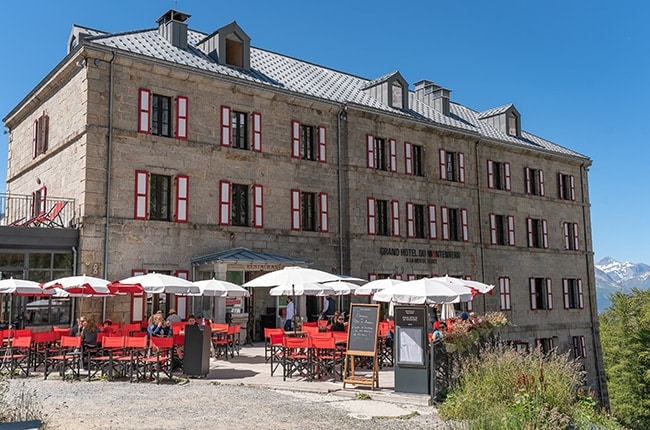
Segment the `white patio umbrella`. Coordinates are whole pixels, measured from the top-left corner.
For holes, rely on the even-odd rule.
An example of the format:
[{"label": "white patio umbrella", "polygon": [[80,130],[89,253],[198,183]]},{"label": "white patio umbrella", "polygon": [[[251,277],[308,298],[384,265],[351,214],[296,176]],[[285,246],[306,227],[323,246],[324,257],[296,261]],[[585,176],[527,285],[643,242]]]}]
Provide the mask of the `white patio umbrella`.
[{"label": "white patio umbrella", "polygon": [[11,327],[12,321],[13,295],[28,296],[33,296],[52,295],[54,291],[43,289],[38,282],[19,279],[11,278],[0,280],[0,294],[10,294],[9,303],[8,321]]},{"label": "white patio umbrella", "polygon": [[357,288],[354,292],[355,295],[362,296],[374,295],[376,293],[390,286],[396,285],[405,282],[397,279],[386,278],[384,279],[379,279],[368,282],[361,286]]},{"label": "white patio umbrella", "polygon": [[250,293],[245,288],[230,282],[222,280],[218,280],[213,278],[214,279],[199,281],[195,281],[194,284],[199,288],[200,292],[192,295],[196,295],[218,297],[249,297]]},{"label": "white patio umbrella", "polygon": [[115,285],[119,284],[130,285],[138,284],[143,288],[144,292],[152,294],[168,293],[171,294],[196,294],[200,292],[200,288],[193,283],[184,279],[177,277],[153,272],[142,275],[134,276],[112,283]]},{"label": "white patio umbrella", "polygon": [[373,297],[374,300],[380,302],[392,302],[404,304],[417,304],[448,303],[466,302],[472,299],[472,293],[470,288],[448,284],[428,278],[423,278],[416,280],[408,281],[388,287],[383,290],[376,293]]},{"label": "white patio umbrella", "polygon": [[481,282],[451,277],[447,275],[443,277],[436,277],[431,279],[438,280],[442,282],[455,285],[462,286],[475,290],[477,293],[486,294],[491,293],[495,285],[490,284],[486,284]]},{"label": "white patio umbrella", "polygon": [[317,296],[340,295],[349,294],[350,290],[349,287],[343,286],[334,282],[330,283],[306,283],[295,286],[281,285],[270,289],[270,295],[275,296],[293,295],[302,296],[302,295],[309,296]]},{"label": "white patio umbrella", "polygon": [[108,288],[109,281],[104,279],[82,275],[65,277],[52,280],[43,284],[44,289],[60,288],[61,289],[72,295],[89,296],[105,296],[110,295],[110,291]]}]

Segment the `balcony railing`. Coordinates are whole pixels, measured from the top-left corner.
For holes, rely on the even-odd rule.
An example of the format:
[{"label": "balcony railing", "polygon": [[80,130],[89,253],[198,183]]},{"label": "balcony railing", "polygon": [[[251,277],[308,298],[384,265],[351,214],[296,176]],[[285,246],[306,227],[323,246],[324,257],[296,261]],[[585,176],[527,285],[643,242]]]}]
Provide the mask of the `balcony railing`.
[{"label": "balcony railing", "polygon": [[0,193],[0,226],[32,227],[65,228],[74,228],[75,222],[75,200],[67,198],[47,197],[46,202],[36,201],[32,195],[26,195],[8,194]]}]

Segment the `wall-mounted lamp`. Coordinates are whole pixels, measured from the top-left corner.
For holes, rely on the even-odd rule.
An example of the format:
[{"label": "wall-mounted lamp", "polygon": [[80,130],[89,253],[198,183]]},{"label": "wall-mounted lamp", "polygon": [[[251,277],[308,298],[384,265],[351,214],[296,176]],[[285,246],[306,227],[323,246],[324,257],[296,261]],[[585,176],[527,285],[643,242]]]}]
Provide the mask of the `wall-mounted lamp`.
[{"label": "wall-mounted lamp", "polygon": [[102,60],[100,59],[94,59],[94,65],[98,67],[102,64]]},{"label": "wall-mounted lamp", "polygon": [[39,185],[41,184],[41,180],[38,176],[36,179],[36,183]]}]

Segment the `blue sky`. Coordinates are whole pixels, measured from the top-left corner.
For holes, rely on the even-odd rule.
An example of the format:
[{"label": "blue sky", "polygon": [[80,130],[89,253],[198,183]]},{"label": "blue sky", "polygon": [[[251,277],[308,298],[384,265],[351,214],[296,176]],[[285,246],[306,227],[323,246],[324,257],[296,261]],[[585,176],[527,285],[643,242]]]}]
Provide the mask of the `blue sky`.
[{"label": "blue sky", "polygon": [[[646,21],[650,11],[650,3],[637,1],[567,0],[530,1],[476,0],[439,1],[433,0],[391,2],[380,0],[370,2],[329,0],[325,2],[251,0],[244,2],[189,0],[114,0],[101,2],[74,0],[9,0],[3,3],[3,61],[0,70],[0,117],[4,118],[65,56],[67,40],[73,23],[113,33],[154,27],[156,19],[172,7],[192,15],[187,24],[193,29],[209,33],[234,20],[250,35],[252,45],[371,79],[398,69],[410,84],[426,78],[452,90],[452,100],[479,111],[513,102],[521,114],[523,129],[588,156],[594,161],[589,174],[595,261],[607,256],[623,261],[650,263],[650,228],[643,222],[650,217],[647,172],[650,155],[646,127],[650,118],[650,28]],[[0,176],[6,176],[8,134],[0,136]],[[6,188],[2,180],[0,193]]]}]

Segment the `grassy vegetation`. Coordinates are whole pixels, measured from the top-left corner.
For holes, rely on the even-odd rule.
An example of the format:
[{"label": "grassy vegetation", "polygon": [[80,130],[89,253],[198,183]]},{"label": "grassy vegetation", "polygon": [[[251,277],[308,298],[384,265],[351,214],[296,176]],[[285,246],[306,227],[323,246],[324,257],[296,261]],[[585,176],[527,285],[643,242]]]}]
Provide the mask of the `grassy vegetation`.
[{"label": "grassy vegetation", "polygon": [[490,347],[465,359],[462,366],[463,370],[458,384],[439,408],[439,413],[444,419],[462,422],[462,429],[500,430],[543,429],[623,429],[614,419],[598,410],[596,403],[590,395],[580,390],[582,383],[582,374],[576,361],[569,360],[566,355],[548,354],[522,354],[508,347]]},{"label": "grassy vegetation", "polygon": [[3,377],[0,381],[0,422],[14,422],[38,420],[42,423],[41,429],[47,429],[48,418],[43,411],[34,391],[28,391],[23,384],[15,395],[10,396],[9,384]]}]

